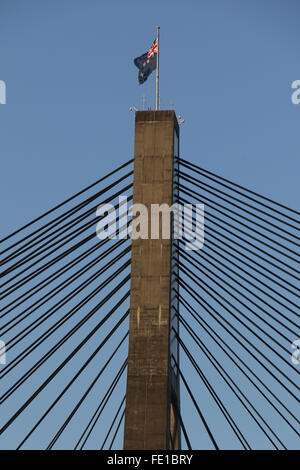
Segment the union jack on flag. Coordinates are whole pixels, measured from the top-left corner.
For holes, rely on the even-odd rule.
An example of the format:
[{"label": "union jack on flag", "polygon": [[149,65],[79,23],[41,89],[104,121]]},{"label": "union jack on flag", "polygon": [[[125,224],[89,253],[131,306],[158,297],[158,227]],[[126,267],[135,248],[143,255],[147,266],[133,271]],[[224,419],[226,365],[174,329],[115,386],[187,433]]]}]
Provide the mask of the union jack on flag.
[{"label": "union jack on flag", "polygon": [[134,59],[134,63],[139,70],[138,78],[139,84],[143,84],[147,79],[152,72],[152,71],[156,69],[157,63],[158,44],[158,40],[156,38],[150,47],[149,51],[138,57]]}]

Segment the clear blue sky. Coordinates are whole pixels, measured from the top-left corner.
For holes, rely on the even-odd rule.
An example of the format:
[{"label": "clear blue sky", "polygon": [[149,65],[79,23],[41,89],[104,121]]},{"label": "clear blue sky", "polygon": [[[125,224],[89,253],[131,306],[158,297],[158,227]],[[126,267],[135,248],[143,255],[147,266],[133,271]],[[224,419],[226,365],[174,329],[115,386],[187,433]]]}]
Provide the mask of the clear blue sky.
[{"label": "clear blue sky", "polygon": [[232,0],[142,1],[56,0],[0,0],[0,79],[7,83],[7,105],[0,105],[0,134],[2,223],[1,232],[4,236],[76,192],[133,156],[134,114],[129,112],[129,106],[142,107],[142,96],[146,96],[146,106],[154,107],[155,79],[152,75],[144,86],[139,86],[133,59],[147,50],[154,38],[156,25],[161,27],[160,75],[161,79],[161,107],[168,110],[173,102],[175,111],[183,116],[185,122],[181,128],[181,156],[221,175],[294,208],[299,207],[300,139],[300,105],[296,106],[291,103],[291,83],[300,77],[299,54],[299,27],[300,5],[298,0]]},{"label": "clear blue sky", "polygon": [[144,94],[148,106],[154,106],[154,76],[141,88],[137,83],[137,71],[132,62],[133,58],[147,50],[155,35],[156,24],[161,25],[161,92],[162,108],[168,108],[173,101],[177,113],[182,114],[186,121],[182,129],[181,153],[184,157],[293,207],[298,207],[299,189],[300,106],[291,104],[291,83],[299,77],[299,2],[295,0],[221,0],[146,2],[102,2],[94,0],[12,1],[2,0],[0,6],[0,79],[7,83],[7,104],[0,107],[1,156],[1,188],[3,233],[7,233],[97,178],[111,168],[130,157],[133,151],[133,115],[128,111],[131,105],[141,108]]}]

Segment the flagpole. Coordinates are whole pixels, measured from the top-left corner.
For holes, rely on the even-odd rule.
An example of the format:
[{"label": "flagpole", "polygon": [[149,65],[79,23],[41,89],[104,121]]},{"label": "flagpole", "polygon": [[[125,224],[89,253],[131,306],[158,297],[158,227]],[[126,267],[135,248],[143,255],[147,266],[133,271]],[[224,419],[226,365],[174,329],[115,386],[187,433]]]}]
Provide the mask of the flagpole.
[{"label": "flagpole", "polygon": [[157,55],[156,74],[156,111],[160,110],[159,109],[159,45],[159,32],[160,28],[161,27],[157,26],[157,44],[158,46],[157,51]]}]

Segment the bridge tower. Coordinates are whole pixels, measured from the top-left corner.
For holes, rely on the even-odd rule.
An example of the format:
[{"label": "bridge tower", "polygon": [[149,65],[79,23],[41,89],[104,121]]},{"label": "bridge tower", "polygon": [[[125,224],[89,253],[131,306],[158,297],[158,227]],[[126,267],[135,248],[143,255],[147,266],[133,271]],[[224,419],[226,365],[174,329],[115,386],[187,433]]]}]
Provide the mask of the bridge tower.
[{"label": "bridge tower", "polygon": [[174,111],[137,111],[135,117],[134,183],[133,203],[146,205],[149,214],[148,239],[139,238],[132,241],[129,349],[125,421],[124,450],[139,450],[180,449],[180,441],[179,408],[180,404],[179,387],[179,379],[172,365],[172,358],[179,360],[178,344],[174,337],[174,331],[178,332],[178,321],[172,306],[177,302],[174,293],[175,282],[173,278],[176,262],[175,242],[172,242],[173,234],[173,215],[170,220],[170,229],[171,237],[163,240],[161,228],[157,239],[151,239],[151,204],[166,204],[170,206],[176,201],[176,192],[174,185],[177,175],[176,169],[178,164],[179,148],[179,127]]}]

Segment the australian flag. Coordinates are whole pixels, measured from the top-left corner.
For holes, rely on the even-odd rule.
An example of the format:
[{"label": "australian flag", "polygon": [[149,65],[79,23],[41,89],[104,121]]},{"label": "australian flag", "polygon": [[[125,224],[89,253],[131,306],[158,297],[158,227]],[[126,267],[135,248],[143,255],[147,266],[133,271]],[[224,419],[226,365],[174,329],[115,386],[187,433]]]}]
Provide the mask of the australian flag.
[{"label": "australian flag", "polygon": [[134,63],[137,67],[139,69],[138,80],[140,84],[144,83],[152,72],[156,69],[157,64],[158,42],[157,38],[153,43],[149,51],[138,57],[134,59]]}]

